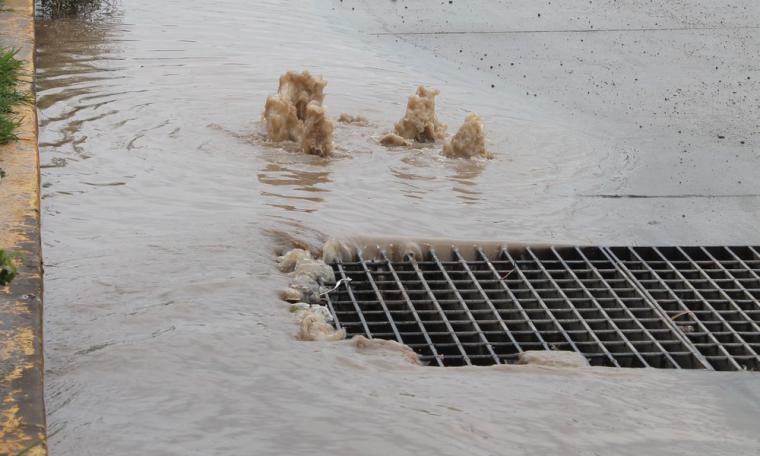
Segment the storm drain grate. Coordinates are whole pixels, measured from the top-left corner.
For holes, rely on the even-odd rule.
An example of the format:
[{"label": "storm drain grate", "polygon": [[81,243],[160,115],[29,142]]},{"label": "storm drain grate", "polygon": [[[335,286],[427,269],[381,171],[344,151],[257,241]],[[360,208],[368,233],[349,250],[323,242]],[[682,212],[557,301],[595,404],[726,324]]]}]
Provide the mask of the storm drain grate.
[{"label": "storm drain grate", "polygon": [[582,353],[592,365],[620,367],[701,368],[720,370],[759,369],[760,361],[760,255],[755,247],[635,247],[523,247],[500,250],[494,257],[477,248],[467,260],[455,247],[443,259],[432,249],[421,260],[408,256],[400,261],[392,261],[381,251],[376,258],[332,265],[339,279],[351,278],[324,297],[338,328],[345,328],[348,334],[396,340],[413,348],[424,361],[437,366],[488,365],[515,362],[520,352],[532,350],[568,350]]},{"label": "storm drain grate", "polygon": [[671,247],[666,248],[611,248],[610,254],[640,286],[652,301],[657,303],[715,370],[760,369],[760,255],[754,247]]}]

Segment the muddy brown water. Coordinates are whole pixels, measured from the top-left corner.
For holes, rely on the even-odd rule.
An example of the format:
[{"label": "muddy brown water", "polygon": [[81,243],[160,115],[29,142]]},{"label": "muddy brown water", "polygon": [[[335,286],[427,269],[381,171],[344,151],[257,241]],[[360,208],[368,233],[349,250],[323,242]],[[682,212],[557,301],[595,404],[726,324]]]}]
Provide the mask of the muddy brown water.
[{"label": "muddy brown water", "polygon": [[[758,70],[745,60],[758,51],[758,32],[745,22],[759,13],[753,1],[716,12],[711,2],[603,4],[597,10],[580,1],[537,10],[532,2],[462,1],[447,6],[417,1],[170,1],[124,0],[89,19],[41,20],[38,25],[38,89],[43,192],[42,208],[46,282],[45,305],[46,396],[52,455],[123,454],[554,454],[750,454],[760,446],[760,379],[754,374],[595,369],[581,371],[527,367],[438,369],[410,366],[395,353],[360,352],[346,343],[302,343],[294,340],[295,324],[276,294],[288,281],[273,266],[274,253],[289,237],[317,244],[330,237],[367,236],[625,244],[757,244],[760,207],[757,155]],[[325,106],[333,118],[344,112],[369,118],[369,126],[336,125],[336,157],[325,160],[261,142],[259,118],[267,95],[275,91],[280,73],[306,69],[327,79]],[[440,89],[438,116],[455,133],[469,110],[483,118],[494,160],[473,162],[440,158],[439,147],[385,149],[376,142],[403,114],[407,99],[419,84]],[[386,33],[448,30],[462,34],[390,35]],[[516,32],[489,35],[463,32],[502,30]],[[579,33],[591,26],[619,31]],[[531,37],[519,30],[551,30]]]}]

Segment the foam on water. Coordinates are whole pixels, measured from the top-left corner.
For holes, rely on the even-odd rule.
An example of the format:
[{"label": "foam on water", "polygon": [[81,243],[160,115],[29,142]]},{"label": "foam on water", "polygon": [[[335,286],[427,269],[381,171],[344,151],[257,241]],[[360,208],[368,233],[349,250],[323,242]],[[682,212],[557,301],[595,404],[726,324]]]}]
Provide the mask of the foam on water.
[{"label": "foam on water", "polygon": [[444,144],[442,154],[449,158],[471,158],[475,157],[486,158],[492,158],[493,154],[486,150],[484,128],[480,118],[475,113],[469,113],[466,117],[463,125],[455,135],[451,139]]},{"label": "foam on water", "polygon": [[324,157],[328,157],[332,155],[334,149],[333,138],[334,124],[332,120],[328,118],[325,109],[314,100],[307,105],[304,123],[303,135],[301,146],[304,153]]},{"label": "foam on water", "polygon": [[340,123],[357,125],[358,126],[367,126],[370,122],[364,117],[359,115],[355,116],[345,113],[341,113],[337,120]]},{"label": "foam on water", "polygon": [[298,142],[302,151],[307,154],[325,157],[332,155],[333,149],[333,137],[334,123],[328,117],[322,104],[324,100],[324,89],[327,83],[323,79],[314,77],[307,71],[300,73],[289,71],[280,77],[279,82],[278,92],[267,98],[264,112],[262,116],[266,129],[268,139],[273,142],[290,141]]},{"label": "foam on water", "polygon": [[[445,139],[446,135],[447,126],[439,121],[435,109],[435,97],[439,95],[440,91],[436,89],[428,89],[421,85],[417,89],[417,93],[409,97],[404,117],[394,125],[395,135],[399,136],[406,139],[421,143],[437,142]],[[382,139],[383,144],[399,145],[394,135]]]}]

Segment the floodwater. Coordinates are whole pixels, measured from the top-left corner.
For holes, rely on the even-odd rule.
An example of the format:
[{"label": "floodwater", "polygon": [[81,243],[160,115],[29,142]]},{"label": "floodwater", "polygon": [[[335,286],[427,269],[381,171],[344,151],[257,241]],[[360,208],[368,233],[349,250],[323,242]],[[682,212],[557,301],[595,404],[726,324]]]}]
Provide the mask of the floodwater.
[{"label": "floodwater", "polygon": [[[743,244],[760,242],[760,182],[757,178],[760,140],[759,5],[751,0],[730,2],[572,1],[537,6],[533,1],[227,0],[121,0],[89,18],[39,21],[37,72],[43,188],[42,213],[46,280],[45,301],[46,398],[52,455],[321,454],[347,455],[426,454],[527,455],[760,454],[760,378],[757,374],[522,367],[440,369],[411,366],[395,352],[360,352],[348,343],[296,342],[295,323],[277,294],[288,282],[274,267],[275,252],[293,239],[317,245],[330,237],[369,236],[615,244]],[[369,126],[337,124],[335,157],[326,160],[262,142],[260,114],[280,75],[289,69],[310,71],[327,79],[325,106],[333,118],[344,112],[369,118]],[[439,156],[440,147],[385,148],[376,143],[403,115],[407,99],[420,84],[439,89],[438,116],[454,133],[471,110],[484,120],[493,161],[448,160]]]}]

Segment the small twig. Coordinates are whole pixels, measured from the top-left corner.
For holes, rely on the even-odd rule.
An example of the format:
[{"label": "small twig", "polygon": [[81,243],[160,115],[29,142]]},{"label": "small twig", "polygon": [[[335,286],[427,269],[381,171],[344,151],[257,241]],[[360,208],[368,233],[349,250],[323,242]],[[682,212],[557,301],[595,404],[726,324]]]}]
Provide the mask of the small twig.
[{"label": "small twig", "polygon": [[499,278],[501,279],[499,280],[504,280],[508,278],[509,275],[515,271],[515,269],[512,269],[503,276]]},{"label": "small twig", "polygon": [[343,282],[348,283],[349,283],[353,280],[350,278],[344,278],[346,279],[341,279],[337,281],[336,285],[331,289],[326,291],[319,294],[319,297],[322,297],[336,290],[340,287]]},{"label": "small twig", "polygon": [[687,310],[688,311],[683,311],[676,314],[671,317],[671,320],[675,321],[677,319],[683,316],[688,314],[692,314],[692,312]]}]

